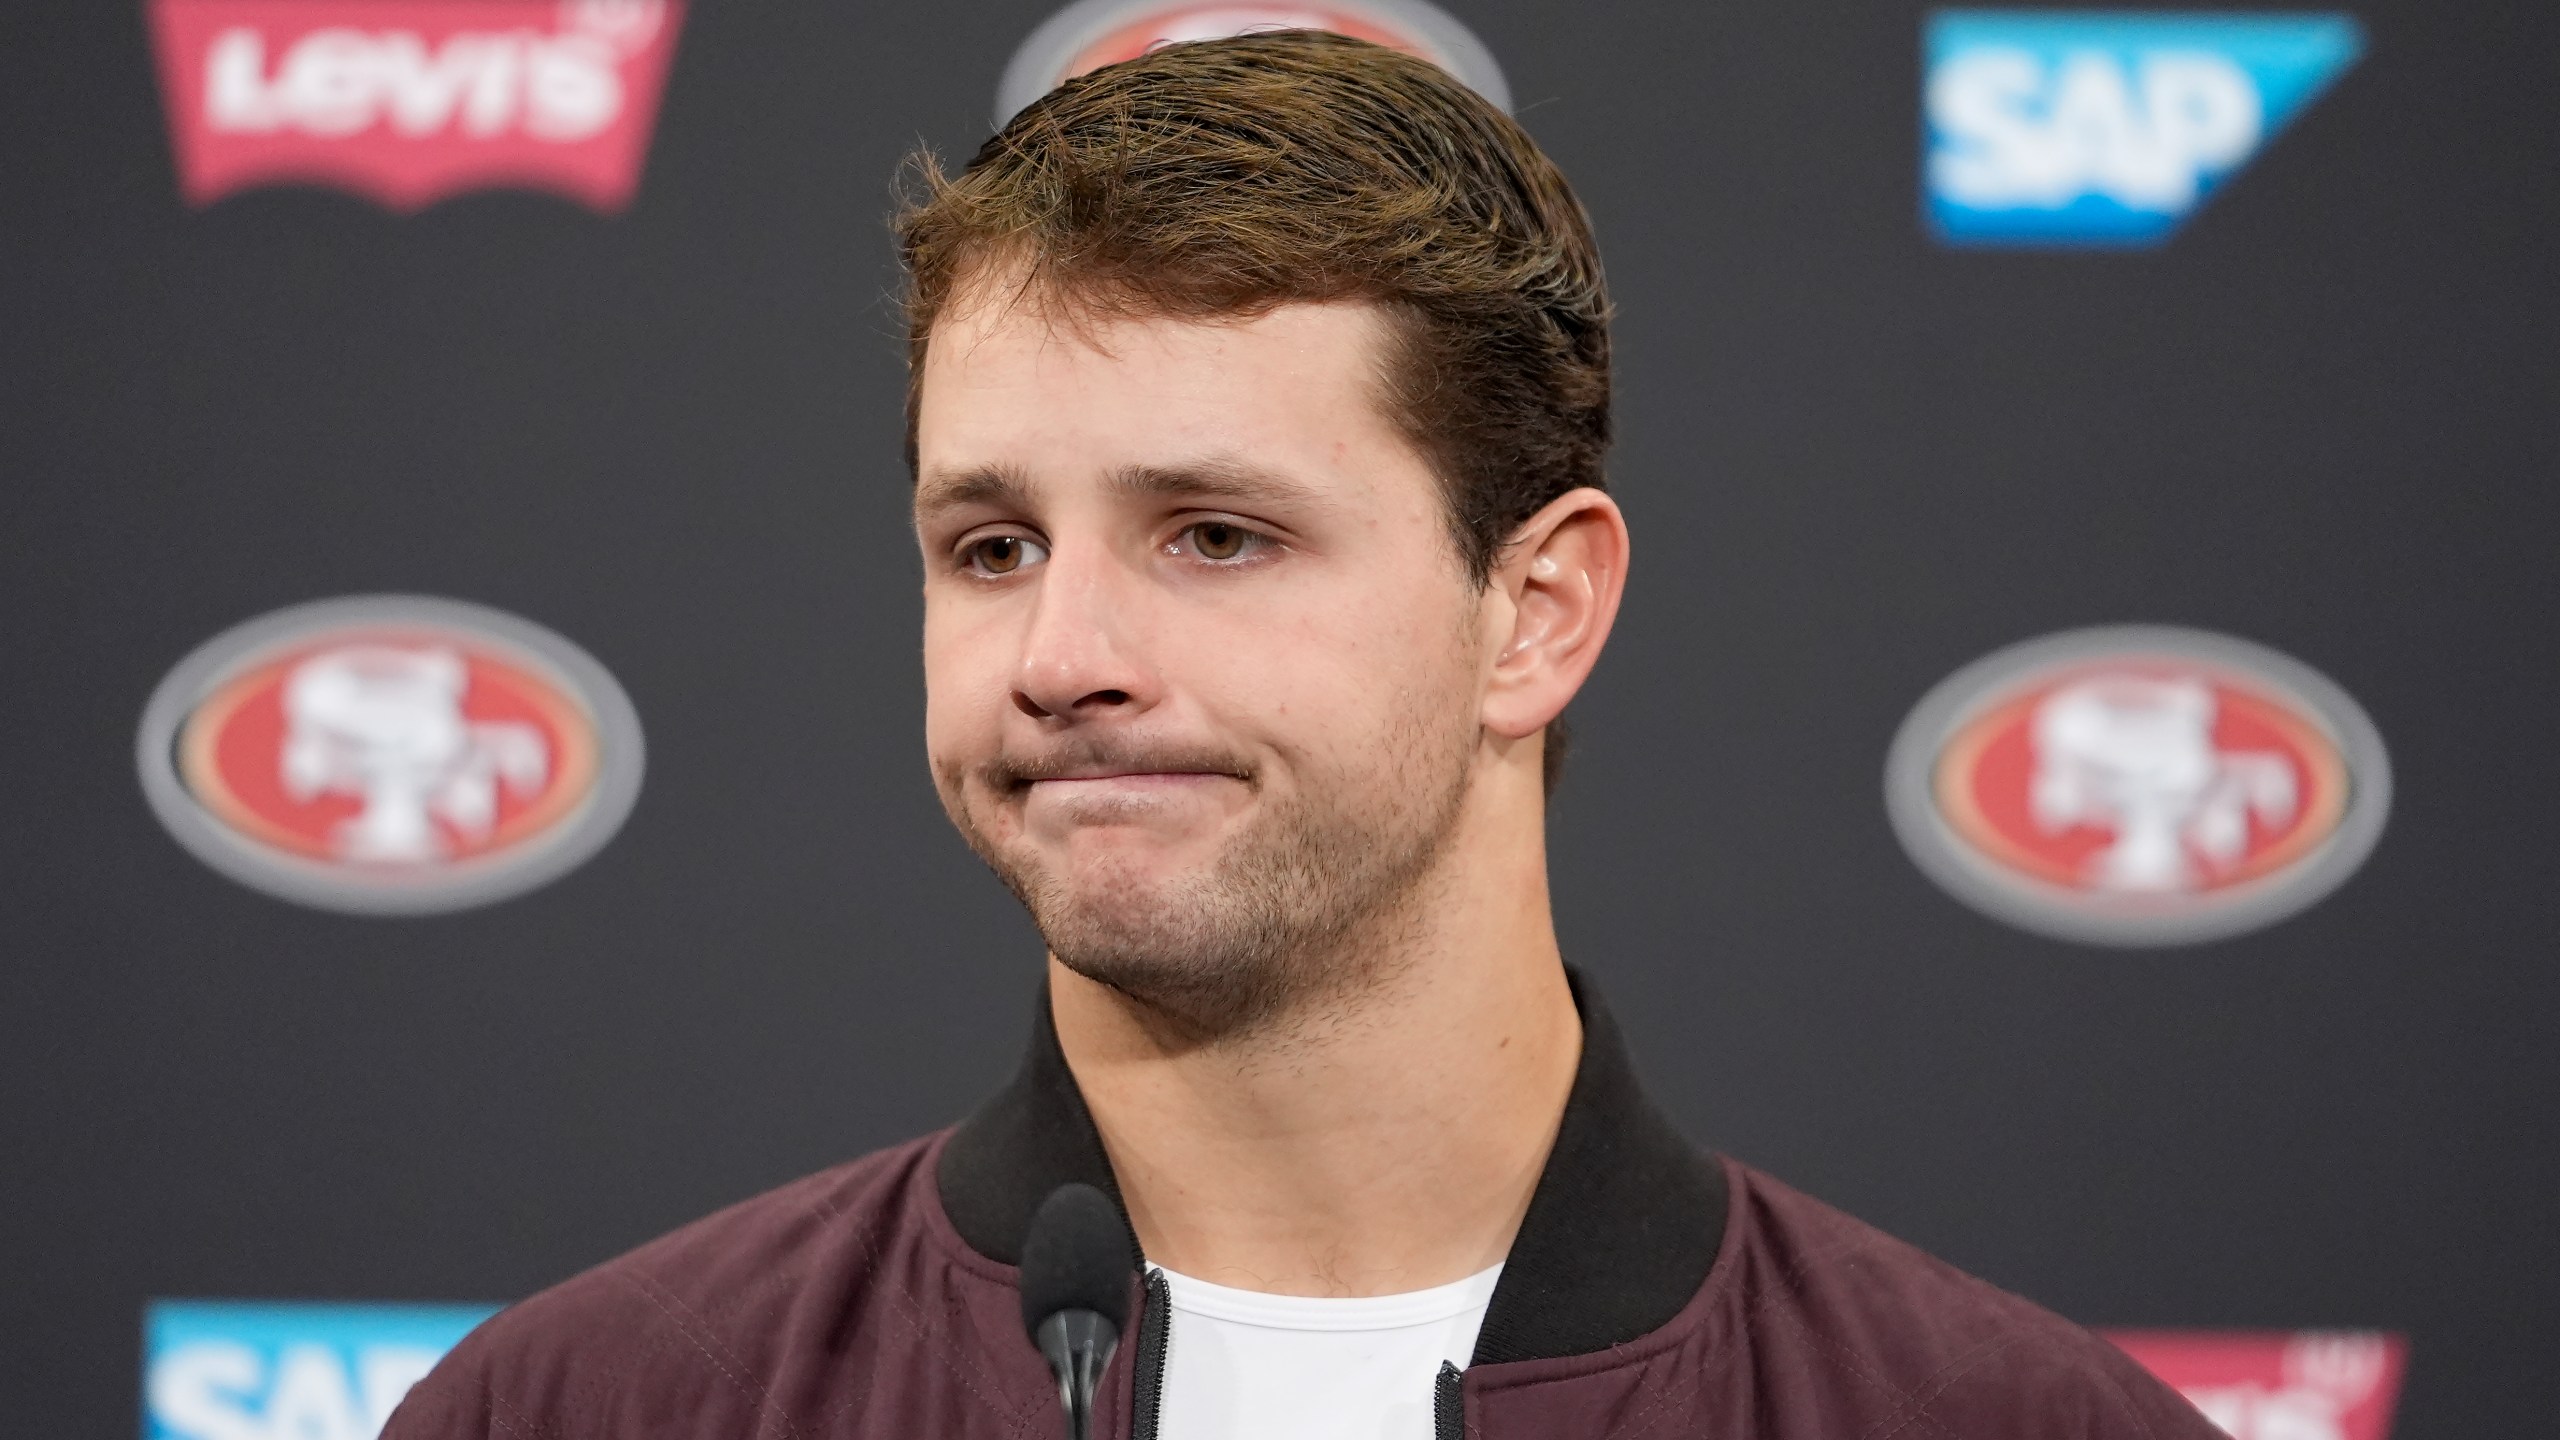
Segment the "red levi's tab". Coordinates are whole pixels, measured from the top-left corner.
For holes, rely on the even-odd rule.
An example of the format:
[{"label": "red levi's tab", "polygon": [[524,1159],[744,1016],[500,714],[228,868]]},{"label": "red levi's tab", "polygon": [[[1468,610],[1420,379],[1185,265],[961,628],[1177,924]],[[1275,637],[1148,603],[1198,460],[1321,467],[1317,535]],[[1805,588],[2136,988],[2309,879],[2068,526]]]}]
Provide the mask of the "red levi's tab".
[{"label": "red levi's tab", "polygon": [[405,213],[473,188],[518,187],[552,191],[609,214],[628,206],[636,192],[682,16],[680,0],[148,0],[182,193],[198,207],[248,187],[305,184],[341,187]]},{"label": "red levi's tab", "polygon": [[2402,1336],[2367,1332],[2108,1331],[2105,1337],[2179,1392],[2235,1440],[2386,1440],[2405,1369],[2407,1344]]}]

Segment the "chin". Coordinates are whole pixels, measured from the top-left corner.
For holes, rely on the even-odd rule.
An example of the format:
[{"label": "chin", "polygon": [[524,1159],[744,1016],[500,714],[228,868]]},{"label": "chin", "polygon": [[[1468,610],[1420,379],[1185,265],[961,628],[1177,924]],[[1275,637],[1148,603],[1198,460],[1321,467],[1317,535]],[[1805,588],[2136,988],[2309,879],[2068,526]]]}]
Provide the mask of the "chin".
[{"label": "chin", "polygon": [[1046,910],[1081,917],[1086,925],[1129,932],[1166,925],[1197,901],[1214,866],[1188,863],[1162,853],[1083,853],[1035,867]]},{"label": "chin", "polygon": [[1114,887],[1098,891],[1075,887],[1054,888],[1042,896],[1034,918],[1050,950],[1073,970],[1104,982],[1143,993],[1155,987],[1147,980],[1190,967],[1184,962],[1196,962],[1201,952],[1195,924],[1184,924],[1185,908],[1175,895]]},{"label": "chin", "polygon": [[1059,843],[1033,845],[1039,864],[1057,874],[1075,878],[1080,884],[1115,885],[1177,884],[1186,878],[1200,878],[1215,868],[1220,848],[1218,835],[1195,833],[1168,833],[1153,828],[1132,826],[1082,826]]},{"label": "chin", "polygon": [[1173,960],[1208,949],[1221,949],[1217,935],[1235,902],[1212,860],[1189,860],[1149,847],[1135,854],[1118,850],[1080,853],[1054,863],[1036,863],[1024,876],[1023,892],[1040,930],[1062,956],[1121,956],[1147,969],[1158,959]]}]

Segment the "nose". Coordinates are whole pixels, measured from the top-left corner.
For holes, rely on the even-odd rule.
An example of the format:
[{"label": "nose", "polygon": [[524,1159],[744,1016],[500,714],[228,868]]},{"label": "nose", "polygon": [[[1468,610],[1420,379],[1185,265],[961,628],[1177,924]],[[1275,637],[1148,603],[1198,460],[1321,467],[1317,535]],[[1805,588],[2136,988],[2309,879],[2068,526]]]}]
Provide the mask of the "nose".
[{"label": "nose", "polygon": [[1139,652],[1134,596],[1112,556],[1061,546],[1043,566],[1040,585],[1024,637],[1012,695],[1014,707],[1034,720],[1053,725],[1077,724],[1143,712],[1157,700],[1157,680]]}]

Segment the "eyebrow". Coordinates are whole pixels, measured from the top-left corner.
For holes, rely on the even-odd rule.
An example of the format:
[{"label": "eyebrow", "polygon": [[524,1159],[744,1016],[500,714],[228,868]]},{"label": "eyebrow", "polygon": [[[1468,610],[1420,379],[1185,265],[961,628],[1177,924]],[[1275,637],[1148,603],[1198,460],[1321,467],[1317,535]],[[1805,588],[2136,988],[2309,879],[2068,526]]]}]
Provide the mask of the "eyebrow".
[{"label": "eyebrow", "polygon": [[1316,488],[1274,470],[1234,458],[1211,458],[1169,466],[1135,465],[1115,469],[1108,482],[1113,492],[1127,496],[1227,499],[1254,502],[1305,505],[1320,499]]},{"label": "eyebrow", "polygon": [[960,508],[983,505],[1019,510],[1029,508],[1032,488],[1021,471],[1005,465],[991,465],[958,472],[939,472],[926,476],[918,486],[913,506],[918,519],[927,519]]},{"label": "eyebrow", "polygon": [[[1309,505],[1318,501],[1321,493],[1314,487],[1272,469],[1238,459],[1217,457],[1168,465],[1129,465],[1112,470],[1106,483],[1112,493],[1126,497],[1221,499],[1284,505]],[[1023,510],[1031,508],[1034,488],[1021,470],[1001,464],[930,474],[918,486],[914,506],[918,519],[928,519],[958,509],[976,506]]]}]

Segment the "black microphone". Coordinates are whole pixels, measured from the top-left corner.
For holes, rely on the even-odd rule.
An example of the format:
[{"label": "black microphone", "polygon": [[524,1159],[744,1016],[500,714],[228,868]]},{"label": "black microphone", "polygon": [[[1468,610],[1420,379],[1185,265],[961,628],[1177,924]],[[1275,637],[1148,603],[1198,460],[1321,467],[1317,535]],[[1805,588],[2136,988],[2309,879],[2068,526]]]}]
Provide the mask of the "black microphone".
[{"label": "black microphone", "polygon": [[1070,1440],[1089,1440],[1093,1405],[1099,1382],[1125,1328],[1135,1265],[1129,1233],[1116,1204],[1091,1185],[1070,1182],[1053,1191],[1036,1212],[1026,1236],[1020,1270],[1020,1289],[1026,1330],[1057,1376]]}]

